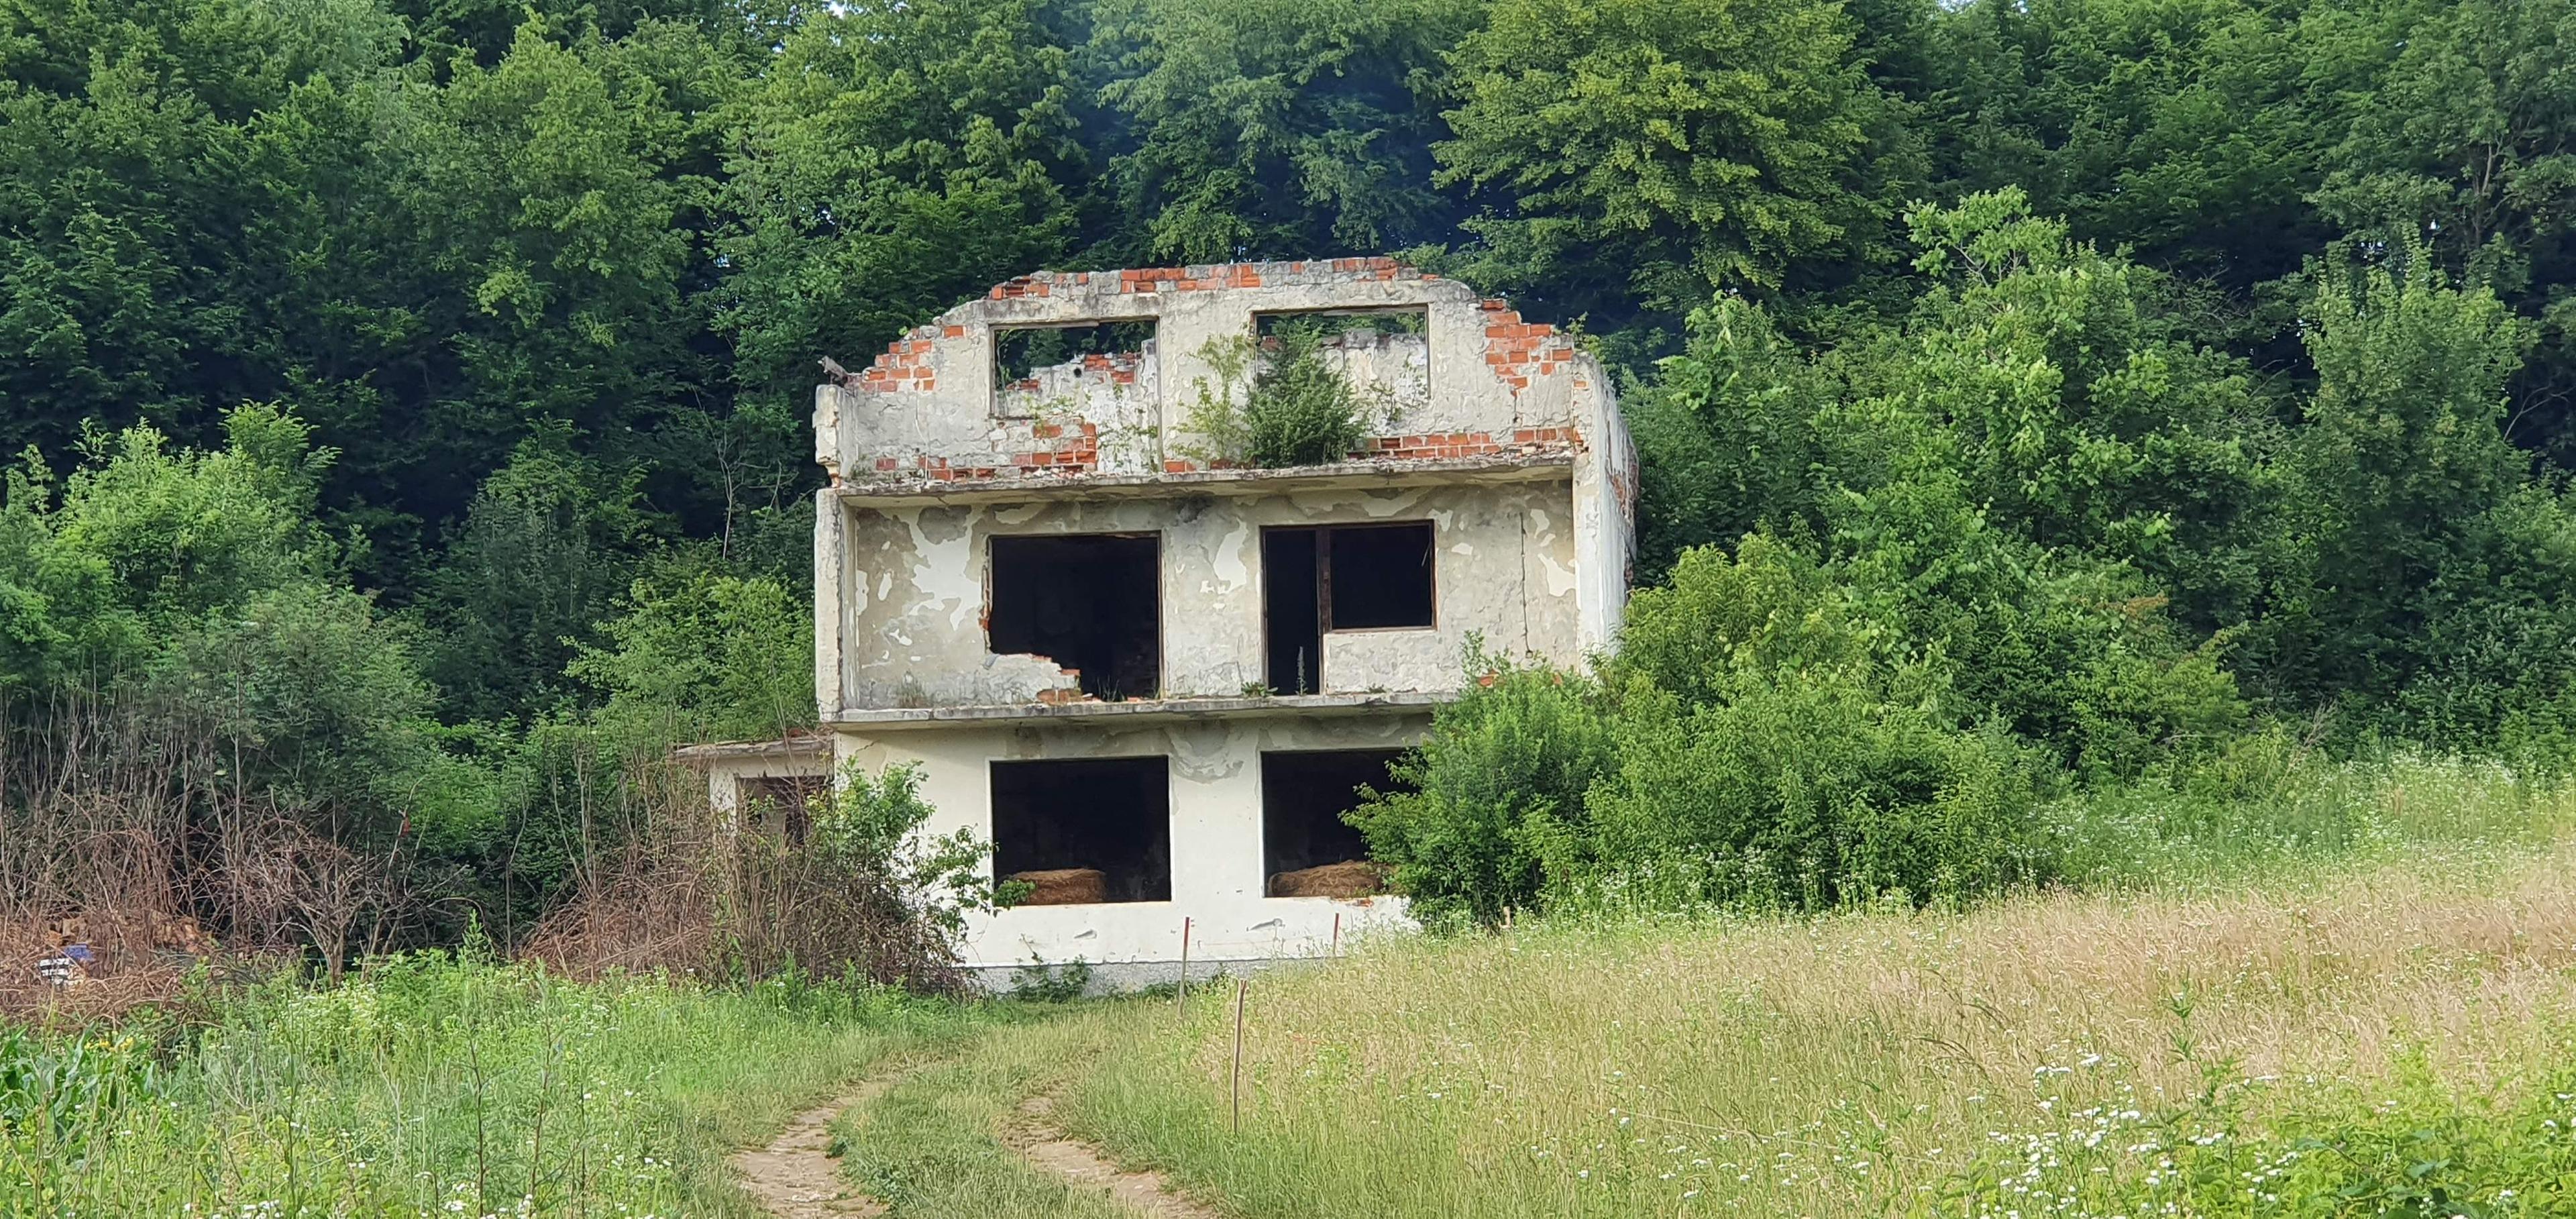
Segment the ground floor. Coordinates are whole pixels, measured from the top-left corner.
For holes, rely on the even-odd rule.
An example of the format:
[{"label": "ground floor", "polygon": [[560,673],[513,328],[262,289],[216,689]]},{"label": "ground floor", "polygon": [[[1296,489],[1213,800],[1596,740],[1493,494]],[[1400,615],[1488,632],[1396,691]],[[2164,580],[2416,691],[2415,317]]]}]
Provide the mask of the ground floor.
[{"label": "ground floor", "polygon": [[793,784],[854,764],[872,773],[900,764],[918,767],[923,798],[937,811],[926,833],[970,831],[993,844],[992,875],[1025,892],[1019,904],[974,918],[965,942],[965,965],[999,976],[1033,963],[1087,962],[1111,985],[1142,985],[1177,977],[1184,957],[1196,967],[1324,956],[1346,941],[1411,926],[1400,901],[1352,880],[1365,872],[1366,845],[1343,817],[1369,788],[1391,788],[1387,764],[1428,730],[1427,710],[1391,713],[1180,718],[1144,723],[991,723],[916,725],[837,733],[710,762],[711,798],[752,818],[787,802]]}]

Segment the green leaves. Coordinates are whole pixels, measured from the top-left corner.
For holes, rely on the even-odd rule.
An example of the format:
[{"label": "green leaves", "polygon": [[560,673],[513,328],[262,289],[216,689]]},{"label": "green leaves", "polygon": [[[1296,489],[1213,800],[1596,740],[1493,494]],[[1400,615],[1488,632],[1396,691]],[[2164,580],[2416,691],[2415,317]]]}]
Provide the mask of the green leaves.
[{"label": "green leaves", "polygon": [[1602,0],[1508,0],[1451,54],[1458,107],[1445,113],[1455,137],[1437,146],[1442,182],[1471,186],[1501,206],[1465,225],[1492,245],[1478,263],[1490,281],[1508,286],[1590,281],[1632,294],[1648,308],[1676,310],[1716,289],[1781,286],[1802,260],[1865,252],[1875,241],[1861,161],[1870,144],[1868,129],[1888,105],[1853,54],[1855,30],[1838,5],[1800,0]]},{"label": "green leaves", "polygon": [[1448,237],[1458,211],[1433,185],[1431,142],[1445,132],[1435,110],[1442,54],[1475,21],[1477,6],[1464,0],[1115,0],[1095,11],[1090,53],[1112,66],[1098,98],[1134,124],[1133,146],[1108,163],[1108,184],[1121,211],[1142,224],[1108,243],[1116,260],[1198,262],[1389,249]]},{"label": "green leaves", "polygon": [[633,582],[620,613],[600,625],[608,644],[584,647],[567,672],[607,695],[603,719],[645,741],[776,739],[815,722],[811,609],[802,592],[770,579],[730,575],[713,565],[676,558]]},{"label": "green leaves", "polygon": [[1025,0],[996,4],[935,0],[929,3],[817,12],[790,35],[770,68],[727,109],[732,149],[726,161],[720,250],[729,274],[716,297],[715,325],[737,343],[735,381],[751,393],[802,392],[818,355],[862,356],[897,332],[1009,276],[1056,263],[1070,248],[1076,219],[1068,177],[1084,163],[1071,132],[1069,55],[1050,41]]}]

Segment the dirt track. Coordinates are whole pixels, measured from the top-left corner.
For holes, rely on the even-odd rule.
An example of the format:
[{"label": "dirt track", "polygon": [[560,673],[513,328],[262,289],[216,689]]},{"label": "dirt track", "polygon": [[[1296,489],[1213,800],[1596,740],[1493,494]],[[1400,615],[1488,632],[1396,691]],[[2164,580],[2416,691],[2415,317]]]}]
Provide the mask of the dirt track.
[{"label": "dirt track", "polygon": [[[767,1146],[738,1152],[730,1162],[743,1188],[770,1213],[784,1219],[884,1216],[889,1208],[843,1183],[831,1155],[829,1125],[847,1111],[866,1105],[898,1082],[908,1070],[878,1074],[824,1105],[799,1113]],[[1224,1219],[1219,1213],[1172,1190],[1158,1173],[1123,1171],[1097,1147],[1068,1136],[1049,1121],[1053,1099],[1040,1094],[1022,1102],[1004,1133],[1004,1142],[1033,1167],[1080,1189],[1104,1192],[1125,1209],[1152,1219]]]}]

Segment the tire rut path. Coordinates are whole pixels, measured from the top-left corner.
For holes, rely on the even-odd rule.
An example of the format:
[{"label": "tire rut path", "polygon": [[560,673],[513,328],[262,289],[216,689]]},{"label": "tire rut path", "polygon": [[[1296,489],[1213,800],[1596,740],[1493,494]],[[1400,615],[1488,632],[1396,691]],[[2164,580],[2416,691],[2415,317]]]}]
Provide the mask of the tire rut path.
[{"label": "tire rut path", "polygon": [[1022,1103],[1005,1129],[1005,1140],[1027,1163],[1076,1187],[1106,1192],[1125,1208],[1152,1219],[1226,1219],[1219,1211],[1174,1191],[1158,1172],[1124,1170],[1092,1144],[1070,1137],[1051,1121],[1054,1098],[1037,1094]]},{"label": "tire rut path", "polygon": [[739,1186],[770,1213],[784,1219],[866,1219],[887,1214],[886,1205],[855,1190],[839,1178],[838,1161],[831,1157],[829,1124],[843,1114],[880,1096],[917,1067],[907,1067],[867,1078],[851,1090],[818,1107],[799,1113],[765,1146],[739,1151],[729,1160]]}]

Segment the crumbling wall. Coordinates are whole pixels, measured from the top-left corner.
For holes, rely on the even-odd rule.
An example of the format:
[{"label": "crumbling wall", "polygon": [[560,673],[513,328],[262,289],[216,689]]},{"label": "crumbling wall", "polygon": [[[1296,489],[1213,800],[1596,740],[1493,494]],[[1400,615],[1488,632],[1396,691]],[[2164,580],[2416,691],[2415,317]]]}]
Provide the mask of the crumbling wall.
[{"label": "crumbling wall", "polygon": [[1328,334],[1317,350],[1321,361],[1359,388],[1372,409],[1382,408],[1389,411],[1387,431],[1394,432],[1410,417],[1419,417],[1430,405],[1430,342],[1427,334],[1383,333],[1364,328]]},{"label": "crumbling wall", "polygon": [[[1551,326],[1525,321],[1500,300],[1482,299],[1466,286],[1382,259],[1337,259],[1098,272],[1038,273],[1008,282],[894,342],[868,365],[817,389],[814,416],[818,457],[837,481],[855,487],[1017,483],[1198,469],[1209,446],[1185,429],[1193,401],[1229,388],[1210,354],[1256,334],[1258,317],[1338,310],[1420,310],[1425,333],[1345,336],[1326,353],[1363,385],[1385,386],[1394,415],[1354,461],[1395,463],[1579,450],[1611,394],[1597,363]],[[1158,337],[1136,352],[1093,356],[997,387],[995,331],[1110,320],[1152,322]]]}]

